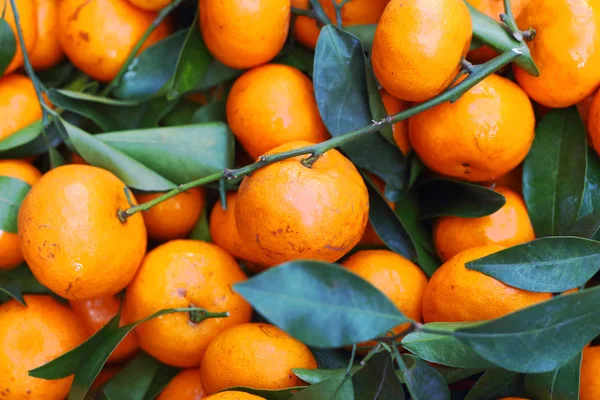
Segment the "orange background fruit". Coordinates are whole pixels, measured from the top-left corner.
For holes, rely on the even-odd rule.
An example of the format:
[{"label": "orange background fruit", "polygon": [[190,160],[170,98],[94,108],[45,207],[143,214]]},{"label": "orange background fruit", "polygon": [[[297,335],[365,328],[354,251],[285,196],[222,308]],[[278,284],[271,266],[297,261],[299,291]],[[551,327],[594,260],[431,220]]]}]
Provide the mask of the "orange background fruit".
[{"label": "orange background fruit", "polygon": [[157,398],[157,400],[199,400],[205,397],[205,392],[201,380],[200,370],[197,368],[195,369],[186,369],[179,372],[169,383]]},{"label": "orange background fruit", "polygon": [[127,0],[132,4],[137,7],[150,11],[157,11],[165,7],[170,4],[174,0]]},{"label": "orange background fruit", "polygon": [[[37,25],[36,2],[32,0],[16,0],[16,4],[19,15],[20,23],[26,48],[30,53],[34,48],[38,39]],[[0,2],[0,16],[4,13],[6,21],[12,29],[16,43],[16,51],[11,62],[4,73],[8,74],[23,66],[23,55],[18,34],[17,35],[16,24],[10,0]],[[4,94],[0,93],[0,99],[5,98]],[[0,135],[1,140],[3,135]]]},{"label": "orange background fruit", "polygon": [[25,127],[42,118],[42,112],[32,81],[23,75],[15,74],[0,77],[0,116],[10,116],[10,118],[0,118],[0,140],[5,139]]},{"label": "orange background fruit", "polygon": [[36,3],[37,17],[37,39],[36,44],[33,50],[29,55],[32,66],[36,69],[44,69],[49,68],[59,63],[64,56],[63,50],[60,46],[58,38],[58,14],[59,0],[32,0]]},{"label": "orange background fruit", "polygon": [[221,392],[204,398],[204,400],[266,400],[262,397],[253,395],[248,393],[236,391],[224,391],[226,392]]},{"label": "orange background fruit", "polygon": [[593,346],[583,348],[583,355],[580,373],[580,392],[579,396],[580,400],[595,400],[599,398],[600,394],[600,381],[598,378],[600,371],[600,346]]},{"label": "orange background fruit", "polygon": [[592,146],[596,152],[596,153],[600,155],[600,91],[594,95],[589,111],[588,124],[588,136]]}]

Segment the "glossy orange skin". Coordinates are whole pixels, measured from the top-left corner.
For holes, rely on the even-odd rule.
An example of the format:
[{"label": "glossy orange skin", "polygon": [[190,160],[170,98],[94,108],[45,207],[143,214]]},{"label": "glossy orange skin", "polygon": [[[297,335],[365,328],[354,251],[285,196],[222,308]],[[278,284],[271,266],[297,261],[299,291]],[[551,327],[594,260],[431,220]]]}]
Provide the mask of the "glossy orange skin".
[{"label": "glossy orange skin", "polygon": [[197,307],[204,308],[211,312],[229,312],[230,316],[226,318],[211,318],[194,325],[190,320],[189,313],[178,313],[162,316],[139,325],[136,330],[142,349],[162,362],[179,367],[198,367],[209,343],[218,333],[227,328],[250,321],[252,312],[251,306],[240,296],[232,290],[233,285],[248,279],[233,258],[218,246],[206,242],[190,240],[174,240],[159,246],[147,254],[136,276],[127,289],[126,300],[126,309],[128,321],[137,321],[165,308],[176,308]]},{"label": "glossy orange skin", "polygon": [[391,0],[382,15],[375,33],[372,51],[372,66],[378,80],[385,90],[395,97],[407,101],[420,102],[432,98],[447,88],[460,70],[460,61],[466,54],[471,43],[472,31],[471,18],[467,7],[462,0]]},{"label": "glossy orange skin", "polygon": [[20,130],[38,120],[42,117],[42,111],[38,101],[32,81],[23,75],[15,74],[0,77],[0,140],[5,139]]},{"label": "glossy orange skin", "polygon": [[[132,50],[156,17],[156,13],[145,11],[132,5],[126,0],[61,0],[59,10],[59,40],[62,48],[73,64],[96,80],[108,82],[114,78]],[[140,51],[163,39],[169,35],[170,29],[167,23],[162,23],[148,38]]]},{"label": "glossy orange skin", "polygon": [[157,11],[165,7],[170,4],[174,0],[128,0],[131,4],[139,8],[149,11]]},{"label": "glossy orange skin", "polygon": [[[297,259],[309,259],[333,262],[342,257],[358,243],[364,232],[368,219],[369,203],[367,189],[362,178],[352,163],[336,150],[328,150],[309,169],[300,162],[307,156],[291,158],[269,165],[245,177],[238,191],[236,207],[236,225],[241,238],[250,250],[264,263],[270,266]],[[266,154],[273,154],[313,145],[309,142],[296,141],[279,146]]]},{"label": "glossy orange skin", "polygon": [[199,400],[205,398],[205,392],[201,380],[200,369],[196,368],[197,369],[185,369],[178,373],[169,383],[158,397],[157,400]]},{"label": "glossy orange skin", "polygon": [[[378,236],[370,222],[368,222],[367,226],[361,239],[360,240],[359,245],[372,246],[383,246],[384,244],[380,237]],[[378,177],[370,173],[368,173],[370,179],[377,187],[381,194],[383,194],[385,189],[385,182]],[[387,204],[393,209],[395,209],[395,203],[390,202],[386,197]]]},{"label": "glossy orange skin", "polygon": [[488,245],[468,249],[452,257],[436,270],[430,280],[423,297],[423,314],[424,322],[459,322],[488,320],[500,317],[551,298],[552,293],[536,293],[514,288],[482,273],[467,269],[465,263],[481,258],[504,249],[501,245]]},{"label": "glossy orange skin", "polygon": [[[36,45],[38,34],[36,2],[32,0],[16,0],[17,9],[19,14],[20,23],[25,43],[28,53],[32,51]],[[0,2],[0,16],[4,13],[6,21],[12,30],[16,41],[16,51],[11,62],[4,73],[6,75],[14,71],[23,66],[23,54],[21,49],[19,37],[17,33],[15,21],[11,2],[9,0]],[[0,99],[4,97],[0,95]],[[0,139],[2,139],[1,134]]]},{"label": "glossy orange skin", "polygon": [[472,88],[454,103],[447,102],[409,118],[409,136],[412,147],[427,166],[434,171],[444,175],[468,181],[479,182],[493,179],[502,176],[519,165],[527,154],[533,142],[535,119],[531,102],[523,90],[507,79],[494,74],[489,76]]},{"label": "glossy orange skin", "polygon": [[[17,234],[0,230],[0,270],[7,269],[11,269],[21,264],[24,260],[22,253],[19,247],[19,240]],[[17,160],[0,160],[0,176],[4,176],[22,180],[32,186],[39,181],[41,174],[35,167],[25,161]]]},{"label": "glossy orange skin", "polygon": [[[120,306],[120,301],[114,296],[108,296],[90,300],[81,300],[77,301],[73,300],[69,301],[70,306],[80,319],[89,337],[95,334],[102,328],[119,312]],[[139,347],[138,341],[135,332],[130,332],[117,347],[108,359],[108,363],[118,363],[127,360],[136,353]],[[119,326],[123,326],[127,324],[122,315]]]},{"label": "glossy orange skin", "polygon": [[328,139],[329,135],[321,119],[315,98],[312,82],[299,70],[289,66],[277,64],[269,64],[252,69],[245,73],[236,80],[227,99],[227,118],[230,128],[248,154],[255,159],[276,147],[292,141],[301,140],[318,143]]},{"label": "glossy orange skin", "polygon": [[133,278],[145,253],[147,241],[144,223],[140,213],[129,217],[125,223],[120,222],[116,213],[129,207],[124,191],[125,184],[108,171],[90,166],[72,164],[59,167],[47,172],[31,190],[20,207],[18,219],[19,240],[24,257],[32,272],[42,284],[61,296],[71,300],[84,300],[113,295],[122,290]]},{"label": "glossy orange skin", "polygon": [[[316,20],[309,17],[301,16],[296,16],[293,29],[294,36],[297,41],[304,46],[310,49],[315,49],[319,34],[321,28],[317,25]],[[300,9],[309,9],[309,0],[291,0],[291,6]]]},{"label": "glossy orange skin", "polygon": [[[200,188],[192,188],[173,197],[157,205],[142,213],[148,234],[150,238],[160,241],[164,241],[186,237],[192,230],[205,205],[205,197],[204,190]],[[162,195],[163,193],[141,193],[136,196],[140,204],[154,199]]]},{"label": "glossy orange skin", "polygon": [[276,56],[283,47],[289,30],[290,14],[290,0],[199,0],[200,28],[205,44],[214,57],[224,64],[233,68],[244,69],[252,68],[266,63]]},{"label": "glossy orange skin", "polygon": [[226,392],[221,392],[204,398],[204,400],[266,400],[265,398],[258,396],[253,395],[248,393],[236,391],[224,391]]},{"label": "glossy orange skin", "polygon": [[592,347],[585,347],[583,350],[583,355],[580,373],[580,391],[579,396],[580,400],[595,400],[599,398],[600,394],[600,381],[598,378],[600,370],[600,346],[594,346]]},{"label": "glossy orange skin", "polygon": [[317,365],[313,356],[307,346],[290,336],[282,330],[272,325],[264,323],[247,323],[230,328],[222,332],[210,343],[201,366],[201,376],[206,392],[212,394],[225,389],[237,386],[246,386],[256,388],[277,390],[304,384],[291,370],[297,368],[316,369]]},{"label": "glossy orange skin", "polygon": [[589,110],[588,125],[588,137],[590,142],[596,153],[600,154],[600,91],[595,94]]},{"label": "glossy orange skin", "polygon": [[59,0],[34,0],[37,8],[37,41],[33,51],[29,55],[32,66],[36,69],[47,69],[59,63],[64,58],[64,53],[58,41],[58,12]]},{"label": "glossy orange skin", "polygon": [[29,376],[28,371],[43,365],[71,350],[85,341],[86,334],[77,317],[69,308],[47,295],[24,295],[27,308],[12,300],[0,305],[0,397],[4,399],[59,400],[66,398],[73,380],[72,376],[57,380],[46,380]]},{"label": "glossy orange skin", "polygon": [[518,26],[522,29],[534,28],[536,32],[535,38],[527,43],[534,61],[540,72],[539,78],[532,76],[518,67],[513,67],[516,80],[532,99],[550,108],[560,108],[569,106],[577,103],[594,92],[600,83],[600,32],[597,28],[600,24],[600,0],[531,0],[523,10],[517,20]]},{"label": "glossy orange skin", "polygon": [[501,209],[490,215],[477,218],[445,217],[439,218],[436,222],[434,230],[434,243],[439,256],[444,261],[465,250],[475,247],[494,244],[509,247],[534,240],[535,236],[525,203],[521,196],[508,188],[498,187],[494,190],[506,197],[506,203]]}]

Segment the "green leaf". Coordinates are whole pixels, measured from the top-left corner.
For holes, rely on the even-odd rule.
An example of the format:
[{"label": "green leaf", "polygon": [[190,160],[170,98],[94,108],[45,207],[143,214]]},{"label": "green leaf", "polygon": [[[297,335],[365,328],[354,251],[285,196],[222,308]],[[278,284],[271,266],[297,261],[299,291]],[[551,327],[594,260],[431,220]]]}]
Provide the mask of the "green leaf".
[{"label": "green leaf", "polygon": [[[52,293],[35,278],[26,264],[23,264],[15,268],[7,271],[2,271],[0,275],[8,277],[7,281],[9,285],[12,282],[18,289],[20,293],[29,294],[48,294]],[[7,300],[7,296],[0,293],[0,303],[1,303]]]},{"label": "green leaf", "polygon": [[177,368],[168,365],[163,364],[159,368],[154,377],[143,400],[155,400],[158,396],[179,371]]},{"label": "green leaf", "polygon": [[408,320],[390,300],[371,284],[344,268],[337,265],[314,261],[292,261],[267,270],[245,282],[236,284],[234,288],[241,295],[261,314],[267,319],[307,345],[324,348],[339,347],[369,340]]},{"label": "green leaf", "polygon": [[298,46],[294,46],[291,50],[284,48],[280,55],[273,60],[274,63],[279,63],[291,66],[305,73],[310,76],[314,75],[313,74],[313,64],[314,54],[310,51],[302,47]]},{"label": "green leaf", "polygon": [[317,363],[319,369],[333,369],[346,368],[350,361],[350,354],[346,351],[339,349],[326,349],[315,347],[309,347]]},{"label": "green leaf", "polygon": [[188,100],[184,99],[178,103],[169,113],[165,115],[161,122],[162,125],[167,126],[176,126],[187,125],[192,123],[192,118],[194,114],[200,107],[200,105]]},{"label": "green leaf", "polygon": [[125,365],[121,371],[106,384],[103,388],[104,395],[110,400],[143,400],[149,388],[161,365],[160,362],[143,352],[140,352],[129,362]]},{"label": "green leaf", "polygon": [[534,141],[531,149],[523,165],[523,193],[537,237],[560,235],[576,222],[579,214],[586,182],[587,150],[585,129],[575,106],[567,108],[551,110],[545,118],[538,124]]},{"label": "green leaf", "polygon": [[366,365],[356,372],[352,378],[354,389],[354,396],[355,400],[370,400],[374,399],[381,400],[400,400],[404,399],[404,393],[402,385],[394,371],[394,360],[388,352],[381,352],[369,360]]},{"label": "green leaf", "polygon": [[582,358],[582,353],[579,353],[570,361],[562,367],[554,371],[540,374],[535,374],[527,375],[525,379],[525,386],[527,393],[536,399],[543,400],[570,400],[579,398],[580,376],[580,369]]},{"label": "green leaf", "polygon": [[[38,155],[44,153],[48,150],[48,145],[42,134],[42,121],[39,120],[16,132],[10,136],[0,141],[0,158],[4,159],[11,158],[21,158],[34,155]],[[50,129],[48,136],[51,146],[57,146],[62,139]]]},{"label": "green leaf", "polygon": [[172,182],[183,184],[232,167],[234,160],[234,138],[227,125],[223,123],[212,123],[198,124],[175,127],[168,127],[117,132],[95,135],[102,142],[136,160]]},{"label": "green leaf", "polygon": [[566,231],[566,235],[584,238],[587,238],[598,241],[600,240],[600,212],[595,212],[597,213],[589,214],[581,218],[572,226]]},{"label": "green leaf", "polygon": [[[115,97],[125,100],[133,100],[142,101],[153,97],[158,94],[163,93],[163,89],[172,78],[178,65],[172,61],[176,60],[185,42],[187,34],[187,30],[183,29],[162,40],[146,49],[131,62],[122,78],[112,92]],[[196,24],[194,30],[198,31]]]},{"label": "green leaf", "polygon": [[11,275],[8,271],[0,271],[0,292],[5,294],[19,303],[26,306],[23,296],[21,288],[19,284]]},{"label": "green leaf", "polygon": [[[347,367],[342,368],[334,369],[313,369],[293,368],[292,370],[296,376],[305,382],[312,385],[330,379],[346,372]],[[358,366],[353,366],[350,373],[353,375],[364,367]]]},{"label": "green leaf", "polygon": [[410,355],[401,356],[409,368],[404,373],[404,380],[411,395],[413,400],[450,400],[450,392],[447,383],[439,372],[431,366],[417,357]]},{"label": "green leaf", "polygon": [[[167,97],[171,99],[177,98],[184,93],[189,92],[197,87],[202,81],[204,75],[212,61],[212,56],[207,49],[202,38],[198,25],[198,12],[187,32],[186,37],[178,57],[175,73]],[[175,57],[170,58],[166,58],[166,60],[175,59]]]},{"label": "green leaf", "polygon": [[[317,104],[322,118],[331,135],[336,137],[371,124],[371,112],[368,100],[364,52],[360,43],[355,37],[331,25],[322,28],[316,48],[313,80]],[[356,166],[371,171],[393,186],[399,188],[404,187],[405,169],[404,158],[400,150],[391,144],[380,135],[372,134],[351,142],[340,147]]]},{"label": "green leaf", "polygon": [[450,384],[458,382],[474,375],[485,371],[485,368],[456,368],[448,367],[440,365],[433,365],[432,367],[441,375],[447,384]]},{"label": "green leaf", "polygon": [[477,382],[468,394],[465,400],[495,400],[501,397],[518,394],[521,383],[521,380],[518,374],[498,368],[494,368],[486,372]]},{"label": "green leaf", "polygon": [[206,205],[202,211],[190,235],[190,239],[203,241],[207,242],[211,242],[210,232]]},{"label": "green leaf", "polygon": [[0,176],[0,231],[2,231],[16,234],[18,232],[17,219],[19,208],[25,197],[31,188],[29,184],[19,179],[5,176]]},{"label": "green leaf", "polygon": [[17,47],[17,42],[11,27],[9,25],[5,19],[0,19],[0,76],[2,76],[7,68],[11,62],[16,52]]},{"label": "green leaf", "polygon": [[600,242],[576,237],[550,237],[539,239],[526,243],[514,246],[482,258],[467,263],[466,268],[481,272],[514,287],[535,292],[549,292],[558,293],[584,285],[600,268]]},{"label": "green leaf", "polygon": [[466,218],[474,218],[486,216],[494,213],[504,206],[506,202],[505,198],[502,194],[478,185],[447,179],[435,178],[423,182],[418,186],[419,192],[421,218],[435,218],[445,216],[454,216]]},{"label": "green leaf", "polygon": [[241,387],[228,388],[227,391],[235,391],[249,393],[266,399],[267,400],[284,400],[288,399],[292,397],[294,392],[304,389],[304,386],[292,387],[284,389],[277,390],[257,389],[259,388]]},{"label": "green leaf", "polygon": [[393,209],[387,203],[377,188],[367,176],[363,175],[369,194],[369,219],[376,233],[391,250],[402,255],[409,260],[416,260],[417,256],[415,247],[407,231]]},{"label": "green leaf", "polygon": [[338,376],[311,386],[307,387],[291,396],[289,400],[354,400],[354,397],[352,379],[344,374]]},{"label": "green leaf", "polygon": [[[461,328],[472,326],[474,323],[430,323],[424,325],[422,330],[418,330],[407,335],[402,339],[401,343],[404,348],[424,360],[446,366],[461,368],[488,368],[493,367],[493,364],[483,358],[470,348],[453,336],[454,331]],[[427,329],[435,330],[435,333],[427,331]]]},{"label": "green leaf", "polygon": [[[386,110],[378,87],[378,83],[373,71],[370,60],[371,59],[365,58],[366,80],[369,104],[371,113],[371,120],[378,121],[388,116],[388,114]],[[387,124],[381,126],[380,133],[386,140],[394,146],[397,146],[396,142],[393,136],[393,132],[392,125]]]},{"label": "green leaf", "polygon": [[193,92],[203,91],[213,87],[237,77],[243,73],[243,70],[236,69],[226,66],[215,59],[213,59],[207,70],[205,72],[199,85],[194,88]]},{"label": "green leaf", "polygon": [[368,24],[364,25],[357,25],[345,26],[344,29],[346,31],[357,37],[366,52],[370,53],[372,48],[374,36],[377,25],[375,24]]},{"label": "green leaf", "polygon": [[600,158],[593,149],[588,149],[587,164],[586,177],[586,181],[582,204],[580,211],[580,216],[584,216],[593,213],[600,213]]},{"label": "green leaf", "polygon": [[497,319],[481,323],[455,331],[454,335],[481,356],[500,367],[512,371],[526,373],[537,373],[553,371],[567,363],[589,342],[600,333],[600,310],[598,306],[600,299],[600,286],[570,294],[557,296],[552,299],[521,310]]},{"label": "green leaf", "polygon": [[80,89],[84,85],[88,83],[89,77],[79,70],[71,63],[65,62],[41,71],[36,71],[38,77],[45,87],[55,88],[60,87],[64,88],[69,87],[69,90],[73,90]]},{"label": "green leaf", "polygon": [[219,121],[227,122],[226,109],[226,100],[218,100],[211,103],[205,105],[197,109],[192,116],[191,123],[199,123]]}]

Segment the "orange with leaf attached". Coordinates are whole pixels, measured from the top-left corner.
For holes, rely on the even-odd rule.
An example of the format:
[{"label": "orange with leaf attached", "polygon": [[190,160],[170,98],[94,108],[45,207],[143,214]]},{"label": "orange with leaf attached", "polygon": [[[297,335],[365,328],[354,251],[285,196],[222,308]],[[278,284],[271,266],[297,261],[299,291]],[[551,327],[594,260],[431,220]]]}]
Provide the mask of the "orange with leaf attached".
[{"label": "orange with leaf attached", "polygon": [[[15,0],[17,10],[19,14],[20,24],[26,49],[28,53],[32,51],[36,45],[38,37],[38,32],[36,2],[32,0]],[[21,45],[17,31],[12,5],[10,0],[0,2],[0,18],[3,14],[6,21],[12,30],[16,43],[16,51],[4,74],[8,74],[16,70],[22,66],[24,61]],[[0,95],[0,99],[5,98]],[[3,138],[0,134],[0,140]]]}]

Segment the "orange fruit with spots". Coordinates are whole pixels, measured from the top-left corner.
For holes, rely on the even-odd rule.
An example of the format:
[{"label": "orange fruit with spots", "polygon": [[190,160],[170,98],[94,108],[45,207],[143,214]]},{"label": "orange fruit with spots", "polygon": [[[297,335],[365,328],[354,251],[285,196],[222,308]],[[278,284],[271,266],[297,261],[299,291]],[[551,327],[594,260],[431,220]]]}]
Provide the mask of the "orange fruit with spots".
[{"label": "orange fruit with spots", "polygon": [[47,69],[59,63],[64,58],[64,53],[60,45],[58,38],[58,14],[59,0],[35,0],[37,8],[37,41],[33,51],[29,55],[32,66],[36,69]]},{"label": "orange fruit with spots", "polygon": [[44,400],[62,400],[66,398],[73,380],[72,376],[56,380],[46,380],[29,376],[27,372],[49,362],[78,346],[86,340],[86,334],[77,316],[66,306],[47,295],[24,295],[26,307],[12,300],[0,305],[0,398],[13,399]]},{"label": "orange fruit with spots", "polygon": [[486,245],[465,250],[452,257],[435,271],[426,288],[423,299],[423,318],[426,323],[435,322],[460,322],[489,320],[503,316],[551,298],[553,294],[531,292],[515,288],[477,271],[467,269],[465,263],[479,259],[504,249],[501,245]]},{"label": "orange fruit with spots", "polygon": [[600,32],[597,28],[600,24],[600,0],[531,0],[523,9],[516,21],[520,29],[536,29],[536,37],[527,43],[532,57],[540,72],[539,78],[532,76],[517,66],[513,67],[516,80],[533,100],[551,108],[562,108],[578,103],[594,92],[600,84]]},{"label": "orange fruit with spots", "polygon": [[[114,296],[107,296],[91,300],[73,300],[69,301],[70,306],[80,319],[87,333],[90,337],[96,333],[108,323],[120,310],[120,300]],[[139,347],[137,338],[135,332],[130,332],[115,349],[108,359],[108,363],[117,363],[122,362],[128,359],[136,353]],[[119,327],[127,324],[121,315]]]},{"label": "orange fruit with spots", "polygon": [[[308,156],[299,156],[271,164],[254,172],[243,180],[238,191],[235,213],[237,230],[247,247],[264,263],[270,266],[297,259],[310,259],[334,262],[351,250],[359,241],[363,234],[368,221],[369,201],[365,183],[353,164],[337,150],[328,150],[309,168],[301,163]],[[277,147],[266,154],[274,154],[313,145],[309,142],[297,141]]]},{"label": "orange fruit with spots", "polygon": [[[126,0],[61,0],[59,8],[59,41],[63,50],[74,65],[93,78],[102,82],[109,82],[115,77],[136,44],[153,22],[158,14],[140,9],[132,5]],[[170,34],[169,22],[165,21],[158,27],[154,31],[144,43],[140,51],[165,38]]]},{"label": "orange fruit with spots", "polygon": [[0,115],[11,117],[0,118],[0,141],[10,136],[38,120],[42,118],[42,110],[37,98],[35,90],[32,81],[23,75],[15,74],[0,77]]},{"label": "orange fruit with spots", "polygon": [[600,394],[600,382],[598,378],[600,370],[600,346],[594,346],[592,347],[585,347],[583,350],[583,355],[580,373],[580,391],[579,396],[580,400],[595,400],[599,398]]},{"label": "orange fruit with spots", "polygon": [[173,0],[128,0],[130,3],[139,8],[150,11],[157,11],[171,4]]},{"label": "orange fruit with spots", "polygon": [[234,84],[227,99],[227,118],[230,128],[248,154],[255,159],[276,147],[292,141],[302,140],[318,143],[328,139],[329,135],[321,119],[315,98],[312,82],[299,70],[289,66],[277,64],[268,64],[248,71],[238,78]]},{"label": "orange fruit with spots", "polygon": [[25,259],[35,277],[44,285],[59,295],[71,300],[84,300],[113,295],[122,290],[133,278],[145,253],[147,240],[145,227],[141,214],[132,215],[123,223],[117,217],[117,212],[130,207],[124,192],[125,184],[108,171],[95,167],[75,164],[58,167],[46,173],[27,195],[19,210],[18,225],[20,244]]},{"label": "orange fruit with spots", "polygon": [[235,391],[224,391],[204,398],[204,400],[266,400],[265,398],[247,393],[243,392]]},{"label": "orange fruit with spots", "polygon": [[214,244],[191,240],[174,240],[159,246],[147,254],[136,276],[127,289],[126,298],[126,314],[129,321],[138,321],[166,308],[179,308],[196,307],[203,308],[211,312],[230,312],[229,317],[207,319],[196,324],[194,316],[189,313],[175,313],[151,320],[140,325],[136,329],[141,348],[161,362],[179,367],[198,367],[209,343],[218,333],[227,328],[250,321],[252,310],[250,305],[231,289],[235,284],[246,280],[246,277],[234,259],[223,250]]},{"label": "orange fruit with spots", "polygon": [[[22,253],[19,247],[19,240],[17,234],[0,230],[0,270],[13,268],[21,264],[24,260]],[[39,181],[41,174],[35,167],[25,161],[17,160],[0,160],[0,176],[8,177],[21,180],[32,186]]]},{"label": "orange fruit with spots", "polygon": [[589,109],[588,124],[588,135],[589,141],[591,145],[598,154],[600,154],[600,91],[594,95],[593,100]]},{"label": "orange fruit with spots", "polygon": [[[160,241],[164,241],[186,237],[193,229],[205,205],[205,197],[204,190],[200,188],[192,188],[154,206],[148,210],[142,212],[147,231],[150,238]],[[164,193],[140,193],[136,196],[140,204],[145,203],[154,199],[162,195]]]},{"label": "orange fruit with spots", "polygon": [[465,250],[475,247],[494,244],[509,247],[534,240],[535,235],[525,203],[521,196],[510,189],[503,187],[498,187],[494,190],[506,198],[506,204],[493,214],[479,218],[441,217],[436,222],[434,230],[434,243],[439,256],[444,261]]},{"label": "orange fruit with spots", "polygon": [[[26,48],[29,54],[33,50],[38,39],[38,33],[36,1],[30,0],[15,0],[19,16],[22,33]],[[12,30],[16,43],[16,51],[4,74],[9,74],[22,66],[24,60],[19,38],[16,28],[16,24],[10,0],[0,2],[0,16],[4,15],[6,21]],[[4,95],[0,93],[0,99],[5,99]],[[1,140],[3,135],[0,135]]]},{"label": "orange fruit with spots", "polygon": [[258,2],[248,2],[244,0],[199,0],[200,29],[206,45],[208,49],[217,60],[230,67],[241,69],[252,68],[268,62],[278,54],[283,47],[288,34],[290,18],[290,0],[265,0]]},{"label": "orange fruit with spots", "polygon": [[461,59],[465,56],[470,46],[472,34],[472,25],[469,10],[462,0],[391,0],[386,7],[376,28],[371,55],[373,69],[378,80],[385,90],[393,96],[402,100],[420,102],[436,96],[449,86],[458,73]]},{"label": "orange fruit with spots", "polygon": [[210,343],[201,366],[201,375],[204,388],[209,395],[228,388],[239,386],[246,386],[255,388],[275,390],[302,385],[304,383],[292,372],[293,368],[317,369],[317,363],[307,346],[273,325],[262,323],[247,323],[230,328],[222,332]]},{"label": "orange fruit with spots", "polygon": [[178,373],[169,383],[157,398],[157,400],[199,400],[205,398],[205,392],[201,380],[200,369],[196,368],[197,369],[185,369]]},{"label": "orange fruit with spots", "polygon": [[477,182],[495,179],[507,173],[519,165],[527,154],[532,144],[534,136],[535,117],[531,103],[525,92],[518,86],[506,78],[494,74],[489,76],[469,90],[454,103],[446,102],[414,116],[409,119],[409,135],[412,148],[429,168],[440,174],[468,181]]}]

